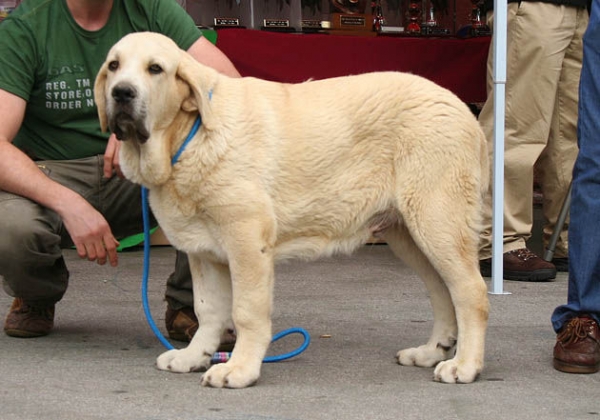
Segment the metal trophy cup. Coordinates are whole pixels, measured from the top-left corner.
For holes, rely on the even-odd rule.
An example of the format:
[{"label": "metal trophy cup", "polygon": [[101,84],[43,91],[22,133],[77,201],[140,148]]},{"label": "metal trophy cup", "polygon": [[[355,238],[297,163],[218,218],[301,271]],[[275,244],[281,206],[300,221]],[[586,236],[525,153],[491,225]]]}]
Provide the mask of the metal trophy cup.
[{"label": "metal trophy cup", "polygon": [[482,0],[470,0],[473,6],[471,12],[470,18],[471,24],[471,36],[486,36],[491,34],[491,30],[484,21],[483,17],[482,8],[483,3]]},{"label": "metal trophy cup", "polygon": [[447,13],[447,5],[445,1],[441,1],[429,0],[425,18],[422,24],[421,33],[425,35],[441,36],[450,34],[450,31],[446,28],[440,27],[438,17],[438,12]]},{"label": "metal trophy cup", "polygon": [[437,28],[438,26],[438,21],[436,17],[436,11],[434,6],[431,2],[427,10],[426,17],[426,18],[424,22],[424,26],[427,28]]}]

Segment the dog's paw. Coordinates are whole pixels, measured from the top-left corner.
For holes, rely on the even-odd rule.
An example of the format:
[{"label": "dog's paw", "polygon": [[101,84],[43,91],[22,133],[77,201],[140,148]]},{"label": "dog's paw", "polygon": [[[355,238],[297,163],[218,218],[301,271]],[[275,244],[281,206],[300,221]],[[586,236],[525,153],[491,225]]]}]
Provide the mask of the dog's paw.
[{"label": "dog's paw", "polygon": [[234,364],[228,362],[226,363],[214,365],[203,375],[201,383],[204,386],[208,386],[218,388],[244,388],[255,384],[260,376],[260,367],[256,369],[249,366]]},{"label": "dog's paw", "polygon": [[423,345],[416,348],[409,348],[398,352],[396,356],[398,363],[405,366],[433,367],[441,361],[448,359],[447,353],[442,347],[434,347],[427,345]]},{"label": "dog's paw", "polygon": [[185,373],[198,371],[207,369],[210,365],[211,357],[206,354],[199,356],[194,352],[187,349],[175,350],[170,350],[160,355],[157,359],[156,366],[157,364],[158,369],[168,371],[179,373]]},{"label": "dog's paw", "polygon": [[434,370],[434,380],[439,382],[450,383],[471,383],[477,378],[483,367],[479,366],[479,367],[472,363],[460,363],[455,359],[451,359],[439,363]]}]

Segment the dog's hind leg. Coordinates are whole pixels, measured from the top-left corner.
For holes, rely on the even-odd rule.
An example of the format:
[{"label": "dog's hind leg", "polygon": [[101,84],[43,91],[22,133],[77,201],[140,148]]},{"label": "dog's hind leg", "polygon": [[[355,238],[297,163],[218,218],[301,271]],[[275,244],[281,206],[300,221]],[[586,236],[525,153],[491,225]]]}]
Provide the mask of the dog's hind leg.
[{"label": "dog's hind leg", "polygon": [[[415,243],[430,264],[423,264],[424,279],[430,290],[435,319],[433,337],[425,346],[425,350],[415,352],[425,358],[434,353],[433,345],[440,345],[439,354],[451,348],[452,334],[448,329],[455,319],[458,330],[456,338],[456,353],[452,359],[439,362],[434,371],[434,380],[449,383],[470,383],[476,379],[483,367],[485,335],[489,309],[486,286],[479,271],[477,248],[479,238],[473,225],[477,219],[476,206],[457,202],[442,202],[443,193],[439,191],[429,197],[437,197],[437,201],[424,202],[412,211],[403,212],[406,228]],[[415,355],[411,356],[411,350],[399,353],[399,361],[417,359]],[[463,211],[440,212],[439,209],[453,208],[462,207]],[[456,317],[452,316],[451,305],[453,305]],[[431,268],[437,272],[437,277],[431,273]],[[441,319],[447,316],[451,321]]]},{"label": "dog's hind leg", "polygon": [[386,241],[395,255],[407,263],[423,280],[429,292],[434,316],[434,323],[431,335],[427,343],[418,347],[405,349],[398,352],[397,357],[398,363],[402,365],[412,365],[424,367],[431,367],[446,359],[450,358],[453,354],[457,336],[457,326],[454,308],[448,289],[437,272],[431,265],[429,261],[416,245],[404,225],[400,225],[393,229],[385,232]]},{"label": "dog's hind leg", "polygon": [[171,350],[164,353],[157,359],[157,367],[162,370],[183,373],[193,371],[203,370],[209,367],[212,356],[220,344],[220,338],[225,329],[231,324],[231,306],[232,298],[230,273],[228,266],[201,259],[194,255],[189,255],[190,268],[193,281],[194,309],[199,322],[199,327],[188,347],[180,350]]}]

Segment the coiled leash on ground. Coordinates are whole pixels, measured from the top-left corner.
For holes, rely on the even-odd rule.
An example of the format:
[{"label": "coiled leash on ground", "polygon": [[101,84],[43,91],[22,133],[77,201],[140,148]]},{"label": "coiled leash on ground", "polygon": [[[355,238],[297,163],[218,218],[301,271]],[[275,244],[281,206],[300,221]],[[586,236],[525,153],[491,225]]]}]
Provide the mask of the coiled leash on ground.
[{"label": "coiled leash on ground", "polygon": [[[149,308],[148,295],[148,289],[150,249],[150,227],[148,203],[147,197],[148,193],[147,188],[142,187],[141,191],[143,223],[144,231],[144,256],[143,267],[142,290],[142,302],[145,315],[148,323],[154,334],[165,347],[170,350],[174,348],[161,332],[154,321]],[[271,342],[274,342],[291,334],[301,334],[304,338],[304,342],[296,349],[290,352],[279,355],[268,356],[263,359],[263,363],[268,363],[277,362],[289,359],[298,355],[304,351],[310,343],[310,337],[307,331],[301,328],[297,327],[284,330],[274,335]],[[172,159],[172,166],[176,163],[179,157],[202,123],[199,115],[190,132],[178,151]],[[231,352],[217,352],[212,356],[211,363],[222,363],[228,361],[231,356]]]}]

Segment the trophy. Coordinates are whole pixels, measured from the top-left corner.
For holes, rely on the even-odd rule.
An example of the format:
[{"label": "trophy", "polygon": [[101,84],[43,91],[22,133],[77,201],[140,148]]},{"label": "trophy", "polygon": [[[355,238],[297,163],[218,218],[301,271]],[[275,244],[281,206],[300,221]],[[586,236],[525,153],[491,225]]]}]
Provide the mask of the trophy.
[{"label": "trophy", "polygon": [[403,26],[404,20],[403,5],[405,0],[371,0],[371,13],[373,16],[373,25],[374,29],[378,34],[385,35],[403,34],[406,30]]},{"label": "trophy", "polygon": [[412,35],[421,34],[421,26],[419,22],[421,19],[421,6],[417,0],[410,0],[407,11],[408,23],[406,30],[407,33]]},{"label": "trophy", "polygon": [[373,30],[373,16],[365,13],[367,4],[367,0],[330,0],[334,11],[331,15],[331,26],[333,30],[329,32],[336,34],[362,34],[366,35],[369,33],[376,34]]},{"label": "trophy", "polygon": [[366,0],[331,0],[331,2],[334,7],[339,13],[348,14],[364,14],[366,7]]},{"label": "trophy", "polygon": [[425,35],[432,35],[436,36],[445,35],[449,35],[450,31],[446,28],[439,27],[439,21],[437,17],[439,10],[447,14],[447,0],[429,0],[429,2],[425,16],[425,18],[422,24],[421,33]]},{"label": "trophy", "polygon": [[490,35],[491,33],[490,29],[484,21],[482,14],[482,6],[483,4],[481,0],[471,0],[472,8],[470,17],[471,25],[471,36],[483,36]]},{"label": "trophy", "polygon": [[383,15],[383,11],[381,3],[381,0],[372,0],[371,5],[371,13],[373,16],[373,30],[378,33],[381,33],[385,24],[385,19]]}]

